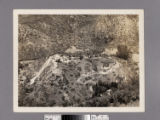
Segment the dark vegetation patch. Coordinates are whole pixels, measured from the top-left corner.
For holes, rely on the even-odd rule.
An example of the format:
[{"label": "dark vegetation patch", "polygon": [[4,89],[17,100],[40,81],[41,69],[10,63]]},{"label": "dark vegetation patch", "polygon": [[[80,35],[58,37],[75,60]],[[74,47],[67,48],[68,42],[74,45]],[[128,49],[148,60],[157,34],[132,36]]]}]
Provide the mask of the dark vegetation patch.
[{"label": "dark vegetation patch", "polygon": [[94,87],[94,93],[91,99],[87,101],[86,107],[87,106],[91,107],[95,106],[99,107],[110,106],[118,106],[122,104],[126,105],[130,103],[132,103],[139,100],[139,81],[137,77],[135,77],[135,78],[131,80],[133,81],[127,84],[122,83],[118,83],[118,84],[113,82],[109,84],[105,84],[101,82],[97,83]]},{"label": "dark vegetation patch", "polygon": [[127,46],[125,45],[118,45],[117,50],[118,50],[117,55],[117,57],[121,58],[125,60],[128,60],[129,56],[129,51]]}]

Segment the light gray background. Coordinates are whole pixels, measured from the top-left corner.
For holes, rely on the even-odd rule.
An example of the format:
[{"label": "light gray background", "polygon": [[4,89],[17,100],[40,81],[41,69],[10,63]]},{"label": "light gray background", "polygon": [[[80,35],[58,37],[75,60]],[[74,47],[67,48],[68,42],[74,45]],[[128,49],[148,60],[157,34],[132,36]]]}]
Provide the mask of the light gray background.
[{"label": "light gray background", "polygon": [[160,41],[159,37],[160,33],[160,0],[0,0],[0,120],[43,120],[44,113],[13,113],[13,66],[12,62],[13,60],[13,23],[12,9],[17,9],[144,9],[145,16],[144,21],[145,19],[145,70],[146,106],[146,113],[105,113],[110,115],[110,120],[160,120],[160,79]]}]

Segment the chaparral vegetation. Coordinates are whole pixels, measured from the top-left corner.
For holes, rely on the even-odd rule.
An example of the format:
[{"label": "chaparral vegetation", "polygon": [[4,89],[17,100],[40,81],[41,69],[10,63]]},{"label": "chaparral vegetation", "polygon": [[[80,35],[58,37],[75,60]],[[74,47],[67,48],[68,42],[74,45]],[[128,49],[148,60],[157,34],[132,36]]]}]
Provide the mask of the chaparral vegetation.
[{"label": "chaparral vegetation", "polygon": [[76,107],[103,107],[138,106],[139,104],[139,35],[138,22],[139,20],[138,15],[19,15],[18,32],[18,50],[19,54],[18,63],[18,105],[21,106],[31,106],[29,107],[42,106],[46,107],[49,106],[60,106],[67,107],[71,106]]}]

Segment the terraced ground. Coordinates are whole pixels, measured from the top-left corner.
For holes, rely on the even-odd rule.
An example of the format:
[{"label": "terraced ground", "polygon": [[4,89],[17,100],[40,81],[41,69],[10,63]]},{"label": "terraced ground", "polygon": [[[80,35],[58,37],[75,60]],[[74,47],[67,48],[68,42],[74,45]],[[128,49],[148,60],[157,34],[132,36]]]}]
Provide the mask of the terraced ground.
[{"label": "terraced ground", "polygon": [[[138,100],[138,95],[136,92],[134,96],[130,96],[129,100],[124,101],[124,100],[119,99],[119,102],[117,102],[118,98],[114,98],[115,93],[113,92],[118,92],[120,85],[126,85],[130,83],[132,75],[128,76],[129,71],[128,67],[121,63],[114,57],[94,57],[96,56],[89,57],[85,56],[77,57],[72,57],[64,55],[56,54],[49,57],[34,74],[33,70],[30,74],[31,78],[25,78],[19,77],[20,81],[19,83],[20,93],[25,89],[25,94],[19,93],[20,97],[24,97],[20,99],[19,105],[26,106],[110,106],[114,105],[115,106],[121,103],[129,103],[131,98],[132,99]],[[19,76],[23,76],[25,70],[22,71]],[[26,67],[26,73],[30,73],[27,70],[30,70]],[[31,66],[31,61],[27,61]],[[22,62],[21,64],[27,64]],[[123,97],[120,94],[119,97]],[[36,67],[31,67],[34,68]]]}]

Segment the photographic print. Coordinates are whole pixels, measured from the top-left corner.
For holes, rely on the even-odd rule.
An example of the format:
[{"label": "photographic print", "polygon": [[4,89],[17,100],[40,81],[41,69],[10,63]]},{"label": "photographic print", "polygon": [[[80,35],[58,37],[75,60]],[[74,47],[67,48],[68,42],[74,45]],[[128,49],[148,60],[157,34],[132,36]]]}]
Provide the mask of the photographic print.
[{"label": "photographic print", "polygon": [[14,33],[14,46],[13,44],[14,52],[14,99],[14,111],[17,112],[144,112],[144,29],[143,10],[77,10],[49,10],[45,9],[33,10],[20,10],[14,10],[14,25],[13,29]]}]

